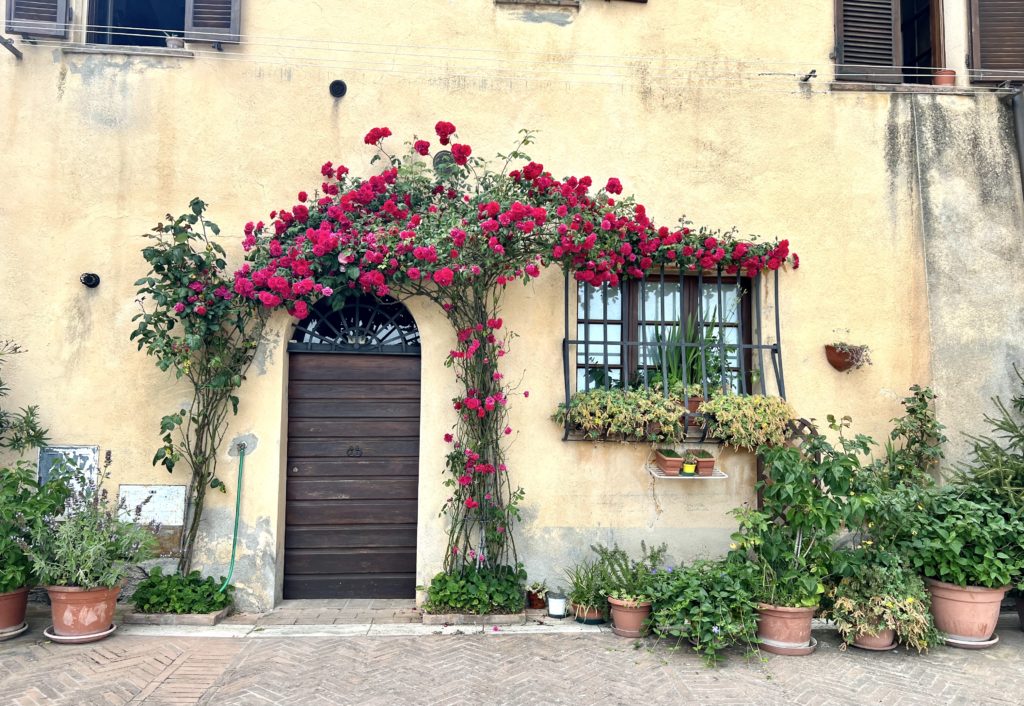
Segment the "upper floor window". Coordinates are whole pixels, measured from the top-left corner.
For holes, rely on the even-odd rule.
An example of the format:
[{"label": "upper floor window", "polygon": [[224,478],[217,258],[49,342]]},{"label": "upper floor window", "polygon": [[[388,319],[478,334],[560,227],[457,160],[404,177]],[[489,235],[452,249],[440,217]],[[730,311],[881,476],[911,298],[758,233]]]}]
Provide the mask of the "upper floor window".
[{"label": "upper floor window", "polygon": [[997,82],[1010,81],[1018,83],[1024,82],[1024,3],[1019,0],[970,0],[970,36],[971,40],[970,63],[971,79],[978,82]]},{"label": "upper floor window", "polygon": [[935,67],[943,67],[944,61],[941,0],[836,0],[836,75],[838,79],[873,83],[877,82],[898,83],[932,83]]},{"label": "upper floor window", "polygon": [[34,37],[68,38],[69,28],[84,29],[87,42],[137,46],[166,46],[168,36],[182,37],[186,40],[219,43],[237,43],[240,39],[240,0],[88,0],[86,19],[75,20],[70,11],[68,0],[7,0],[6,29],[8,33]]}]

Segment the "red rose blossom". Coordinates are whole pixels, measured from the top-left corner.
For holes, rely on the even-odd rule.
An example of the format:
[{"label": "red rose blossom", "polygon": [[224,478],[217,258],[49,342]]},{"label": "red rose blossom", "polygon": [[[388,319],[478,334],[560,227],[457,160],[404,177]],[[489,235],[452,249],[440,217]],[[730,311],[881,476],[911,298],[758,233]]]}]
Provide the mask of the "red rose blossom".
[{"label": "red rose blossom", "polygon": [[417,140],[414,144],[414,150],[418,153],[423,156],[427,156],[429,153],[430,143],[425,140]]},{"label": "red rose blossom", "polygon": [[472,151],[470,146],[456,143],[452,145],[451,151],[455,162],[459,165],[462,166],[466,165],[469,156],[471,155]]},{"label": "red rose blossom", "polygon": [[439,138],[441,145],[448,145],[450,141],[450,136],[455,133],[456,127],[452,123],[444,121],[439,121],[435,126],[435,131]]}]

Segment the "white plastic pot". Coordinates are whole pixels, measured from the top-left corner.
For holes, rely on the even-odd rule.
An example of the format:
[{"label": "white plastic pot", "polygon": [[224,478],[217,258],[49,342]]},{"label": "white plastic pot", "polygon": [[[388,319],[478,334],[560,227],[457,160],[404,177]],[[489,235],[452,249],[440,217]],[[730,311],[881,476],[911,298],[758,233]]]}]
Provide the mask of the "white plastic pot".
[{"label": "white plastic pot", "polygon": [[564,618],[566,614],[566,598],[553,596],[549,594],[547,600],[548,616],[554,618]]}]

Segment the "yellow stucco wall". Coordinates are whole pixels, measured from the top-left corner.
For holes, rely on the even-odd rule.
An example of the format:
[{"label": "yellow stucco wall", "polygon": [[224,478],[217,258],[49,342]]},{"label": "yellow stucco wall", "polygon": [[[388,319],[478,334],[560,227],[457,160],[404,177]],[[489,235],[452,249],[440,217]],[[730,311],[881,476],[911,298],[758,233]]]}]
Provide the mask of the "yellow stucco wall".
[{"label": "yellow stucco wall", "polygon": [[[507,149],[521,126],[541,130],[532,154],[555,173],[620,177],[657,220],[670,224],[682,213],[699,223],[790,239],[803,267],[782,277],[783,354],[789,399],[803,417],[852,414],[858,430],[882,437],[908,385],[929,380],[928,323],[920,231],[912,174],[892,156],[892,128],[911,119],[886,93],[828,92],[833,3],[721,2],[621,3],[586,0],[578,11],[496,6],[491,2],[300,3],[243,1],[243,45],[188,58],[64,52],[56,46],[20,44],[24,61],[0,54],[0,292],[0,336],[16,339],[30,351],[9,366],[13,405],[37,403],[56,443],[93,443],[114,452],[114,482],[184,483],[151,466],[160,416],[182,404],[188,391],[171,383],[128,339],[136,306],[132,282],[145,273],[140,236],[168,211],[180,213],[195,194],[206,200],[237,263],[241,227],[319,183],[319,165],[330,158],[368,174],[370,153],[361,140],[368,127],[387,124],[398,138],[429,135],[436,119],[451,120],[480,156]],[[632,549],[641,537],[668,541],[676,559],[720,550],[728,543],[730,508],[753,497],[751,459],[726,453],[727,482],[656,483],[642,470],[646,447],[565,442],[548,416],[561,398],[562,274],[548,271],[538,282],[508,292],[504,319],[520,336],[504,365],[509,379],[522,378],[532,397],[514,403],[510,469],[527,492],[519,550],[533,575],[551,579],[594,540],[620,540]],[[242,506],[242,599],[249,607],[269,608],[281,580],[288,317],[278,317],[246,385],[228,438],[253,434]],[[445,533],[436,513],[446,495],[441,476],[455,384],[442,361],[454,342],[447,321],[424,302],[410,303],[424,338],[418,574],[424,582],[439,568]],[[229,553],[235,460],[224,451],[220,471],[231,492],[213,495],[201,562],[222,571]],[[876,365],[848,376],[829,369],[821,349],[837,327],[850,329],[855,341],[870,344]],[[965,15],[946,3],[950,56],[963,56]],[[348,96],[336,102],[326,90],[336,77],[348,81]],[[90,291],[76,282],[83,271],[100,273],[103,285]],[[796,78],[812,69],[820,76],[806,86]]]}]

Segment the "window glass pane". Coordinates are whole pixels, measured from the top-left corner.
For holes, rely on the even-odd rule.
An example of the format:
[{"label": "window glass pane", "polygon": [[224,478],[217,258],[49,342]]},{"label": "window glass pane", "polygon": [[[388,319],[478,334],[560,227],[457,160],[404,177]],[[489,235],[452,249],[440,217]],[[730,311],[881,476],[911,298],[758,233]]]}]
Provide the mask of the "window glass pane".
[{"label": "window glass pane", "polygon": [[679,282],[666,280],[663,284],[657,278],[646,282],[644,288],[644,295],[641,301],[643,307],[639,313],[640,319],[648,321],[678,321],[680,317],[680,309],[681,303]]},{"label": "window glass pane", "polygon": [[581,391],[583,390],[607,387],[621,387],[621,369],[610,368],[606,371],[603,367],[579,367],[577,370],[577,390]]},{"label": "window glass pane", "polygon": [[[581,320],[596,320],[605,318],[605,300],[607,300],[607,318],[611,320],[622,320],[622,296],[619,288],[607,286],[595,287],[581,283],[578,287],[578,310],[577,317]],[[589,311],[585,309],[587,302],[589,298]]]},{"label": "window glass pane", "polygon": [[721,300],[724,316],[719,316],[719,297],[716,283],[709,284],[705,283],[703,287],[702,298],[702,314],[706,322],[719,321],[734,323],[738,321],[738,304],[739,300],[734,286],[730,284],[723,284]]}]

